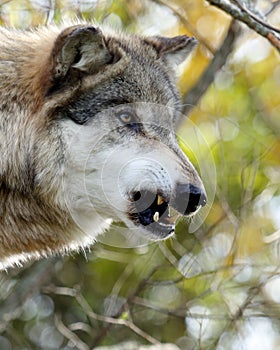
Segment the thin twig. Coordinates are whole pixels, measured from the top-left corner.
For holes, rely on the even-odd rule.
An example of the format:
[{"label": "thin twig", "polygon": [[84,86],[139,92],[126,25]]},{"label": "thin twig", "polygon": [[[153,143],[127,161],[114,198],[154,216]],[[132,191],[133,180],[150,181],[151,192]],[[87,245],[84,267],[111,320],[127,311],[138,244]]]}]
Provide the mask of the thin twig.
[{"label": "thin twig", "polygon": [[273,46],[280,52],[280,38],[278,34],[269,28],[265,24],[265,26],[257,21],[247,13],[243,11],[237,6],[227,1],[223,0],[207,0],[210,4],[217,7],[233,17],[234,18],[242,22],[259,34],[268,39]]},{"label": "thin twig", "polygon": [[73,324],[68,325],[68,328],[72,331],[82,331],[90,335],[92,334],[92,327],[91,327],[87,324],[83,322],[74,322],[76,323],[71,323]]},{"label": "thin twig", "polygon": [[241,3],[237,0],[230,0],[234,3],[243,11],[246,13],[255,20],[259,23],[268,28],[278,33],[280,33],[280,29],[264,21],[253,13],[251,10],[246,7]]},{"label": "thin twig", "polygon": [[54,321],[58,331],[67,339],[79,350],[89,350],[90,348],[83,342],[81,340],[78,336],[67,327],[64,325],[61,319],[61,316],[57,314],[55,314]]},{"label": "thin twig", "polygon": [[[119,310],[116,314],[115,317],[120,317],[123,312],[124,311],[126,306],[131,304],[133,300],[145,287],[150,279],[157,270],[163,266],[158,266],[154,267],[146,277],[140,281],[137,287],[130,295],[127,299],[125,304],[122,305]],[[105,337],[109,330],[110,330],[111,324],[107,324],[107,326],[106,326],[95,340],[94,345],[95,347],[100,342],[103,337]]]},{"label": "thin twig", "polygon": [[152,344],[153,344],[157,345],[161,343],[156,339],[148,334],[142,330],[131,321],[126,319],[116,318],[111,317],[97,314],[94,312],[92,310],[84,297],[79,293],[78,295],[77,293],[76,299],[83,309],[87,315],[87,316],[96,320],[116,325],[122,325],[127,327],[140,336]]},{"label": "thin twig", "polygon": [[146,299],[141,298],[139,297],[135,297],[133,301],[133,304],[142,306],[146,308],[151,309],[160,313],[181,319],[185,319],[185,309],[179,313],[178,314],[177,310],[170,310],[161,308],[155,304]]},{"label": "thin twig", "polygon": [[[146,340],[152,344],[158,345],[162,343],[142,330],[131,321],[126,319],[119,318],[121,315],[120,313],[116,318],[102,315],[98,314],[93,311],[85,298],[78,292],[80,291],[70,288],[65,287],[61,287],[51,286],[53,287],[46,288],[45,291],[54,293],[58,295],[62,295],[74,297],[80,305],[83,310],[88,317],[98,321],[104,322],[109,324],[125,326],[132,330],[132,331]],[[60,327],[59,331],[72,341],[75,341],[75,339],[71,339],[74,333],[70,329],[60,323],[57,323]]]}]

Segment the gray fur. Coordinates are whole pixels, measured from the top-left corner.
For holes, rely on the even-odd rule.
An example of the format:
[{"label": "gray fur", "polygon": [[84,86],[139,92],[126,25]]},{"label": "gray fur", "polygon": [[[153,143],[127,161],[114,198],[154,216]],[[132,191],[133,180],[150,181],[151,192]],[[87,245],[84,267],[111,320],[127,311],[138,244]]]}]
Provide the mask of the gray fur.
[{"label": "gray fur", "polygon": [[[195,39],[184,36],[171,38],[131,36],[100,29],[87,24],[77,24],[73,26],[43,27],[35,31],[23,32],[0,29],[0,145],[1,157],[0,192],[0,268],[32,258],[84,248],[90,244],[115,221],[123,221],[132,232],[154,240],[167,238],[173,233],[174,222],[167,224],[170,219],[166,210],[169,204],[185,215],[193,215],[206,201],[203,186],[197,172],[178,146],[173,127],[180,110],[180,101],[174,78],[176,66],[184,60],[195,45]],[[179,195],[188,193],[188,189],[203,196],[203,202],[193,202],[191,206],[182,202]],[[143,203],[151,198],[152,203]]]}]

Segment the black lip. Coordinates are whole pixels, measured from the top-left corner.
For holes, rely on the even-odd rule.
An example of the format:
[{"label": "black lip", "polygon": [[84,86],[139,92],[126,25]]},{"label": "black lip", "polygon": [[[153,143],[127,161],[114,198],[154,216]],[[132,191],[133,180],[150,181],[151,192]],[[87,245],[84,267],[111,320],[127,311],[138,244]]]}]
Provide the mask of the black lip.
[{"label": "black lip", "polygon": [[162,224],[154,222],[155,223],[153,223],[146,227],[144,228],[146,229],[151,232],[151,233],[157,237],[166,238],[170,236],[174,233],[175,229],[175,225],[169,225],[163,226]]}]

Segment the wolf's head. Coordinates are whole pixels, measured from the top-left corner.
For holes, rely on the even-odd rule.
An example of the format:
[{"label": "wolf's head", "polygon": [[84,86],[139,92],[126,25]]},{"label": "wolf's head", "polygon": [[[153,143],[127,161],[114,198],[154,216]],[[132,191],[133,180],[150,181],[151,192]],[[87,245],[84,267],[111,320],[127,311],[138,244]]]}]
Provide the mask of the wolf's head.
[{"label": "wolf's head", "polygon": [[170,207],[174,208],[180,215],[191,216],[206,204],[206,195],[202,182],[193,166],[177,144],[174,127],[180,112],[180,103],[178,93],[175,86],[174,71],[177,65],[184,61],[195,45],[195,39],[183,35],[172,38],[131,36],[122,34],[103,33],[97,28],[79,25],[65,29],[57,38],[50,59],[50,79],[45,86],[45,94],[52,119],[60,130],[64,151],[64,196],[73,217],[85,231],[94,231],[99,220],[110,219],[123,221],[127,226],[154,240],[168,238],[174,231],[175,218],[170,216]]}]

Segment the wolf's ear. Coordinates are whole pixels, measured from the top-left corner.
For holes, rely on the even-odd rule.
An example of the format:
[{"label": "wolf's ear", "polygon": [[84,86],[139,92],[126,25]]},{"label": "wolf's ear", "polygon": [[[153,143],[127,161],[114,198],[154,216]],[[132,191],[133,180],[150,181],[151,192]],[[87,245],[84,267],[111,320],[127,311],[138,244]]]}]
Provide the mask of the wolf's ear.
[{"label": "wolf's ear", "polygon": [[57,79],[65,77],[71,67],[72,67],[84,72],[89,73],[97,72],[100,68],[112,60],[112,56],[105,45],[103,36],[100,30],[91,26],[74,26],[66,29],[60,33],[56,40],[52,51],[53,71],[53,78]]},{"label": "wolf's ear", "polygon": [[159,57],[165,60],[168,65],[172,67],[176,66],[183,62],[188,56],[192,51],[197,44],[197,40],[193,37],[189,37],[185,35],[173,37],[172,38],[156,36],[155,37],[145,38],[145,42],[153,46],[157,52]]}]

